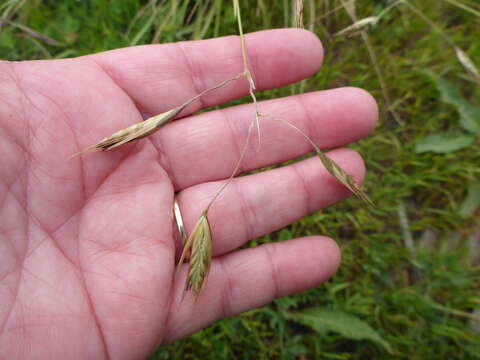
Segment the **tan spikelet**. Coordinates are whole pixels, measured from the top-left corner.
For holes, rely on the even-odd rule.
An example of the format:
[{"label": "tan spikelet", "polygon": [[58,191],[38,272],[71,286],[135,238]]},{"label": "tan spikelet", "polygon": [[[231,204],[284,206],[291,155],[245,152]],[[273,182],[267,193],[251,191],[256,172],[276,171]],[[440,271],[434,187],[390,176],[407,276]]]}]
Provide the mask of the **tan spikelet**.
[{"label": "tan spikelet", "polygon": [[126,143],[143,138],[152,134],[158,130],[174,118],[189,105],[201,97],[210,92],[225,86],[225,85],[242,77],[245,73],[240,73],[225,80],[210,88],[204,90],[183,103],[182,105],[152,117],[144,121],[137,123],[119,131],[97,143],[88,147],[79,153],[72,155],[72,157],[83,154],[96,149],[109,150],[120,146]]},{"label": "tan spikelet", "polygon": [[466,70],[470,73],[478,80],[480,80],[480,72],[474,63],[471,59],[463,50],[458,47],[454,48],[458,61],[463,65]]},{"label": "tan spikelet", "polygon": [[281,118],[277,117],[271,117],[274,121],[279,121],[290,127],[296,131],[300,134],[311,144],[318,156],[324,166],[328,172],[352,192],[352,193],[372,207],[375,207],[374,203],[371,200],[352,176],[348,174],[336,163],[331,159],[326,156],[307,134],[297,127],[289,122]]},{"label": "tan spikelet", "polygon": [[144,121],[140,122],[118,131],[110,136],[105,138],[96,144],[90,146],[81,152],[74,155],[79,155],[97,149],[110,150],[129,142],[148,136],[156,131],[175,117],[185,107],[181,106],[152,117]]},{"label": "tan spikelet", "polygon": [[318,149],[316,149],[317,154],[327,171],[352,192],[352,193],[372,207],[375,207],[374,203],[371,200],[367,195],[361,188],[360,186],[351,175],[347,174],[340,166]]}]

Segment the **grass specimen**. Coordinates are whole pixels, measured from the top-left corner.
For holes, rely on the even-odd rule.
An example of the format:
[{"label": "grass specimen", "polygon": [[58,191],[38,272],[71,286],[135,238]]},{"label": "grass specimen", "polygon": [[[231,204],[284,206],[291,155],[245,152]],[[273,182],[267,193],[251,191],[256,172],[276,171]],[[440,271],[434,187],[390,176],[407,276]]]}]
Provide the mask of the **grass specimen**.
[{"label": "grass specimen", "polygon": [[[151,359],[325,359],[434,359],[439,357],[457,360],[478,358],[480,342],[478,281],[480,274],[479,255],[478,191],[472,191],[480,178],[480,148],[477,141],[465,149],[444,153],[415,153],[416,144],[430,135],[459,129],[460,114],[457,108],[443,101],[436,85],[422,75],[427,70],[456,85],[466,101],[479,107],[480,89],[474,78],[460,62],[446,41],[420,17],[404,5],[394,6],[395,11],[385,11],[394,1],[357,1],[355,2],[357,19],[380,15],[380,20],[375,26],[366,28],[395,109],[405,123],[398,125],[384,116],[374,134],[352,146],[364,156],[368,169],[366,181],[370,184],[369,195],[378,207],[370,212],[353,198],[304,218],[285,228],[252,241],[248,246],[321,233],[336,239],[342,248],[342,264],[335,276],[323,285],[217,323],[198,333],[160,349]],[[127,46],[139,35],[138,45],[152,43],[159,28],[161,43],[219,36],[237,32],[230,0],[192,1],[148,1],[126,0],[121,2],[64,0],[60,2],[8,0],[0,5],[0,15],[5,5],[24,4],[9,12],[9,20],[24,25],[61,43],[63,47],[49,45],[4,22],[0,32],[0,58],[11,60],[72,57]],[[304,82],[304,91],[350,85],[368,89],[378,100],[383,98],[378,79],[361,36],[333,36],[353,23],[340,0],[304,1],[305,27],[314,31],[323,41],[326,51],[322,71]],[[478,33],[480,6],[477,0],[410,0],[409,2],[440,28],[457,47],[463,50],[478,68],[480,56]],[[368,323],[392,348],[393,354],[388,354],[373,342],[352,340],[343,332],[331,330],[319,334],[286,318],[285,312],[294,313],[311,307],[349,314]],[[244,26],[250,30],[284,27],[294,23],[292,1],[253,0],[240,2]],[[415,259],[406,245],[398,215],[399,201],[404,204],[404,212],[414,244]],[[255,94],[259,100],[287,96],[300,90],[297,84]],[[411,275],[412,265],[421,270],[421,277],[416,281]],[[158,14],[146,31],[142,31],[155,9]],[[313,27],[311,7],[313,3],[315,7]],[[243,103],[243,98],[227,105]],[[144,6],[141,16],[132,21]]]},{"label": "grass specimen", "polygon": [[[259,147],[261,138],[260,127],[260,119],[266,116],[259,112],[257,100],[254,91],[256,87],[249,68],[247,52],[243,30],[241,14],[238,0],[233,0],[234,15],[237,20],[244,69],[243,73],[239,74],[203,91],[177,107],[121,130],[82,151],[84,153],[95,149],[110,150],[130,142],[149,136],[180,114],[183,109],[202,96],[209,92],[219,89],[232,81],[245,77],[249,85],[249,93],[253,102],[254,114],[242,152],[230,177],[213,197],[201,214],[195,226],[184,245],[180,258],[178,269],[185,259],[189,256],[189,266],[185,289],[192,291],[196,299],[205,282],[212,258],[212,240],[208,218],[208,213],[214,202],[236,175],[241,164],[250,141],[252,125],[256,124],[259,137]],[[284,120],[282,121],[292,127],[310,142],[322,163],[330,174],[366,203],[373,206],[372,202],[352,176],[348,174],[336,163],[327,157],[307,135],[295,126]],[[295,0],[295,12],[296,24],[301,28],[302,22],[303,2]]]}]

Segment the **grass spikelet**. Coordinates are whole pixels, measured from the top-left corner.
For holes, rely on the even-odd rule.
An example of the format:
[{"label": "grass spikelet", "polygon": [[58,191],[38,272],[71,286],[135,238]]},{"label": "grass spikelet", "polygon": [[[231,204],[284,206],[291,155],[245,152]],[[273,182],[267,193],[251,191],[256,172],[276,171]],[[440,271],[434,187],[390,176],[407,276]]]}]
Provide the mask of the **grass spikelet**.
[{"label": "grass spikelet", "polygon": [[454,49],[456,56],[459,61],[470,74],[474,76],[477,81],[480,81],[480,72],[471,59],[463,50],[458,47],[455,47]]},{"label": "grass spikelet", "polygon": [[335,162],[329,158],[322,152],[317,148],[316,152],[322,163],[329,173],[333,176],[346,187],[356,196],[372,207],[375,207],[374,203],[371,200],[366,193],[362,190],[360,186],[352,176],[348,174]]},{"label": "grass spikelet", "polygon": [[190,257],[188,273],[185,287],[185,291],[191,290],[195,297],[197,297],[204,285],[210,268],[212,256],[212,240],[211,233],[206,211],[204,211],[199,218],[194,228],[188,238],[183,249],[177,268],[177,274],[181,265],[190,252]]},{"label": "grass spikelet", "polygon": [[181,106],[160,114],[159,114],[148,119],[130,126],[117,132],[95,144],[90,146],[76,155],[82,154],[96,149],[109,150],[120,146],[126,143],[148,136],[156,131],[171,120],[185,107]]},{"label": "grass spikelet", "polygon": [[227,79],[212,87],[204,90],[183,103],[183,104],[175,108],[162,113],[118,131],[110,136],[105,138],[99,142],[86,148],[82,151],[72,156],[72,157],[83,154],[96,149],[109,150],[120,146],[129,142],[137,140],[152,134],[173,119],[189,105],[202,96],[212,91],[222,87],[233,81],[234,81],[245,75],[241,73]]},{"label": "grass spikelet", "polygon": [[316,150],[317,155],[328,172],[347,188],[356,196],[372,207],[375,207],[374,203],[368,196],[361,188],[361,187],[352,176],[348,174],[335,162],[331,159],[327,157],[313,141],[310,137],[297,127],[289,122],[281,118],[275,117],[271,117],[273,120],[282,122],[292,128],[304,137],[312,146]]}]

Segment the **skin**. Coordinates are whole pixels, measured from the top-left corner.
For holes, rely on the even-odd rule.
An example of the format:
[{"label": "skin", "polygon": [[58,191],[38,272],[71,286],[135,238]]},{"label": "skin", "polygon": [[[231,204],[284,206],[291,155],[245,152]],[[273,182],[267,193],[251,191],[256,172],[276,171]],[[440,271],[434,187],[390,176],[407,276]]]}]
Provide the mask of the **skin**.
[{"label": "skin", "polygon": [[[252,114],[251,104],[194,115],[197,110],[246,95],[249,87],[244,79],[213,92],[188,107],[178,119],[150,137],[109,152],[99,152],[71,159],[71,155],[124,127],[176,106],[200,91],[243,71],[238,37],[227,37],[209,40],[128,48],[72,59],[50,61],[0,62],[0,350],[0,358],[143,359],[157,346],[184,337],[219,319],[268,303],[272,299],[308,289],[328,279],[339,266],[339,248],[333,240],[318,235],[241,250],[236,249],[252,239],[282,227],[310,213],[342,200],[350,193],[326,172],[317,158],[303,160],[292,165],[235,179],[218,199],[209,214],[214,244],[214,256],[208,281],[196,303],[189,294],[180,301],[187,268],[174,280],[175,261],[179,251],[172,211],[174,194],[178,200],[188,232],[193,226],[202,210],[236,165]],[[374,99],[362,89],[340,88],[258,103],[261,113],[283,117],[303,130],[322,148],[338,147],[366,136],[374,127],[378,113]],[[309,77],[320,68],[323,51],[318,38],[304,30],[271,30],[247,35],[250,66],[259,90],[277,87]],[[262,119],[260,147],[255,133],[242,166],[244,172],[291,159],[312,150],[305,140],[288,127],[272,120]],[[328,154],[360,182],[365,170],[360,156],[350,149],[338,149]]]}]

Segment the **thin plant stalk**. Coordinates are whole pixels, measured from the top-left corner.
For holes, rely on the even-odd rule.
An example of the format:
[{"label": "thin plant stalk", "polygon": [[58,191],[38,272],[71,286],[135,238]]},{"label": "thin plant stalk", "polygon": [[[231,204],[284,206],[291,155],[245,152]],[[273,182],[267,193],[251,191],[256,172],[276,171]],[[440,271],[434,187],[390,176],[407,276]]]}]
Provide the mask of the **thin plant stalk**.
[{"label": "thin plant stalk", "polygon": [[[377,57],[370,40],[366,32],[363,29],[360,33],[363,40],[365,44],[372,64],[375,72],[379,81],[381,91],[387,108],[391,113],[395,120],[399,124],[403,124],[403,121],[393,108],[388,89],[385,82],[381,71],[379,66]],[[354,7],[350,3],[345,0],[342,0],[342,3],[347,13],[351,19],[354,23],[358,21],[355,11]]]},{"label": "thin plant stalk", "polygon": [[63,44],[56,40],[43,34],[36,31],[26,26],[16,22],[9,20],[5,20],[3,21],[7,23],[13,27],[17,28],[24,32],[26,34],[34,38],[42,41],[49,45],[56,46],[62,46]]},{"label": "thin plant stalk", "polygon": [[480,11],[474,9],[470,7],[469,6],[454,0],[442,0],[452,5],[462,9],[478,17],[480,17]]},{"label": "thin plant stalk", "polygon": [[259,113],[257,100],[254,91],[256,88],[253,78],[249,69],[248,59],[244,33],[243,32],[243,28],[240,8],[238,0],[233,0],[234,4],[234,13],[237,19],[238,29],[240,38],[241,46],[241,50],[244,69],[244,75],[248,81],[249,87],[249,93],[254,105],[255,119],[256,122],[259,141],[259,147],[260,145],[260,128],[259,119],[260,113]]},{"label": "thin plant stalk", "polygon": [[211,262],[212,252],[212,239],[210,231],[210,227],[208,221],[208,212],[218,197],[222,194],[225,189],[232,181],[240,168],[246,153],[250,140],[253,127],[255,123],[253,118],[250,123],[246,139],[239,158],[232,173],[229,177],[215,194],[201,214],[196,224],[184,244],[184,246],[177,265],[176,276],[177,276],[184,261],[188,258],[189,262],[187,276],[182,296],[183,301],[186,291],[191,290],[193,294],[194,301],[196,301],[201,290],[206,282],[208,275]]},{"label": "thin plant stalk", "polygon": [[408,8],[414,13],[421,18],[433,29],[454,49],[455,45],[452,40],[448,37],[441,27],[431,20],[419,9],[411,4],[409,1],[405,0],[401,0],[400,3],[404,5]]},{"label": "thin plant stalk", "polygon": [[342,9],[343,8],[343,4],[339,5],[334,8],[327,11],[317,18],[316,17],[315,22],[319,22],[324,19],[329,17],[329,16]]},{"label": "thin plant stalk", "polygon": [[230,176],[227,180],[215,194],[207,206],[204,212],[208,213],[215,200],[219,197],[224,190],[231,182],[237,174],[239,170],[244,158],[250,142],[254,121],[251,121],[248,130],[245,142],[242,148],[241,153],[233,171]]},{"label": "thin plant stalk", "polygon": [[[303,19],[303,10],[304,4],[303,0],[293,0],[294,5],[293,14],[293,27],[300,28],[304,28]],[[309,2],[313,3],[313,0]]]},{"label": "thin plant stalk", "polygon": [[315,1],[312,0],[308,2],[309,6],[309,17],[308,26],[308,30],[312,32],[314,31],[315,23]]},{"label": "thin plant stalk", "polygon": [[208,211],[218,197],[231,182],[237,173],[242,163],[251,139],[253,124],[256,123],[259,137],[260,138],[259,122],[260,114],[258,109],[258,105],[256,97],[254,93],[255,88],[255,84],[250,72],[248,63],[248,59],[242,24],[240,8],[238,0],[233,0],[234,6],[234,13],[237,19],[239,33],[241,45],[241,50],[244,69],[242,75],[247,78],[249,85],[249,92],[254,104],[254,121],[251,122],[249,126],[246,139],[239,158],[230,176],[227,180],[217,192],[207,206],[204,213],[208,214]]},{"label": "thin plant stalk", "polygon": [[[215,194],[201,214],[195,226],[185,244],[177,266],[177,274],[181,265],[190,253],[190,258],[186,283],[182,297],[183,298],[186,290],[192,290],[195,302],[204,285],[207,277],[212,255],[212,242],[208,218],[208,212],[216,200],[231,182],[239,170],[244,158],[250,142],[253,127],[256,123],[260,138],[259,119],[260,115],[256,97],[254,93],[255,88],[255,84],[248,66],[248,59],[242,24],[239,4],[238,0],[234,0],[234,12],[237,19],[240,38],[243,67],[243,72],[235,77],[245,76],[249,85],[249,92],[254,104],[254,117],[250,123],[246,139],[239,158],[230,176]],[[224,85],[219,84],[219,87]]]}]

